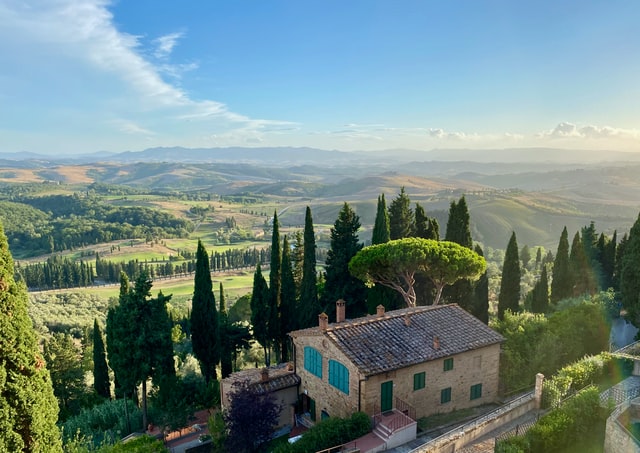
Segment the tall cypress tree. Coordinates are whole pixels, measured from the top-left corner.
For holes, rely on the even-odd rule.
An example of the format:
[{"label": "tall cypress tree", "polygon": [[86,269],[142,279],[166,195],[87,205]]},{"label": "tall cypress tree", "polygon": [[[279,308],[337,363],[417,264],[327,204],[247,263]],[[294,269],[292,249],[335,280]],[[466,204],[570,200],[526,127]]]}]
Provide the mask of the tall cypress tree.
[{"label": "tall cypress tree", "polygon": [[93,338],[93,361],[94,367],[93,371],[94,379],[94,388],[97,394],[105,398],[111,398],[110,387],[110,383],[107,363],[106,359],[105,348],[102,331],[98,323],[98,319],[94,319]]},{"label": "tall cypress tree", "polygon": [[615,259],[614,271],[613,280],[613,287],[615,291],[620,291],[620,281],[622,273],[623,263],[623,259],[628,241],[628,235],[626,232],[621,239],[616,249],[615,254],[616,258]]},{"label": "tall cypress tree", "polygon": [[15,282],[13,261],[2,225],[0,225],[0,451],[15,452],[62,452],[59,428],[55,425],[58,415],[58,407],[48,371],[38,348],[36,335],[27,311],[28,301],[26,288],[23,283]]},{"label": "tall cypress tree", "polygon": [[596,294],[597,290],[597,283],[595,274],[591,262],[585,253],[584,244],[580,237],[580,233],[576,232],[573,240],[569,259],[573,282],[573,295],[575,296]]},{"label": "tall cypress tree", "polygon": [[172,297],[163,295],[161,290],[156,298],[150,298],[152,283],[147,273],[144,269],[136,279],[133,289],[126,290],[123,285],[129,285],[125,277],[121,277],[121,285],[119,305],[109,310],[107,321],[107,344],[110,364],[118,381],[126,393],[132,392],[137,385],[142,384],[142,404],[143,426],[147,426],[147,380],[151,377],[155,380],[164,377],[176,377],[173,359],[173,347],[171,337],[171,323],[165,303]]},{"label": "tall cypress tree", "polygon": [[296,291],[296,299],[299,299],[302,282],[304,257],[304,239],[302,230],[296,230],[294,234],[291,252],[291,264],[292,270]]},{"label": "tall cypress tree", "polygon": [[457,201],[451,201],[445,236],[445,240],[457,243],[463,246],[471,249],[473,247],[473,243],[470,228],[470,216],[465,197],[463,196]]},{"label": "tall cypress tree", "polygon": [[298,308],[298,328],[307,328],[318,324],[317,316],[321,313],[321,308],[318,296],[316,262],[316,249],[315,236],[312,217],[310,207],[307,205],[305,216],[304,239],[304,248],[303,271]]},{"label": "tall cypress tree", "polygon": [[363,282],[350,274],[348,267],[349,262],[364,245],[359,242],[358,231],[361,225],[359,217],[351,207],[345,202],[331,231],[331,244],[327,256],[325,270],[325,288],[322,300],[325,311],[329,316],[335,312],[335,304],[337,300],[342,299],[346,302],[346,309],[348,314],[353,317],[357,317],[367,313],[366,298],[366,288]]},{"label": "tall cypress tree", "polygon": [[425,212],[424,208],[418,203],[416,203],[415,212],[415,237],[418,237],[428,239],[439,240],[439,226],[437,219],[428,217]]},{"label": "tall cypress tree", "polygon": [[226,307],[226,303],[224,291],[222,282],[219,286],[220,295],[219,300],[219,310],[218,317],[219,323],[220,345],[221,378],[224,379],[232,373],[233,369],[233,347],[230,336],[230,324]]},{"label": "tall cypress tree", "polygon": [[378,198],[377,203],[377,210],[372,235],[371,244],[374,245],[388,242],[390,239],[389,215],[386,206],[385,195],[381,194]]},{"label": "tall cypress tree", "polygon": [[551,303],[555,304],[561,300],[571,297],[573,293],[573,277],[570,266],[569,257],[569,250],[568,233],[565,225],[561,234],[553,266],[551,286]]},{"label": "tall cypress tree", "polygon": [[614,277],[616,260],[617,238],[617,232],[615,231],[610,239],[602,233],[601,234],[598,241],[598,246],[602,272],[602,289],[607,289],[614,286]]},{"label": "tall cypress tree", "polygon": [[271,344],[276,354],[276,362],[280,362],[281,348],[280,315],[281,277],[281,269],[282,263],[280,243],[279,223],[277,214],[274,210],[272,235],[270,269],[269,280],[270,297],[269,302],[270,306],[268,324],[268,330]]},{"label": "tall cypress tree", "polygon": [[199,363],[203,375],[207,384],[217,378],[216,367],[220,360],[220,349],[219,324],[212,284],[209,260],[208,255],[201,241],[199,239],[196,254],[196,267],[194,281],[194,291],[192,300],[191,321],[191,332],[193,352]]},{"label": "tall cypress tree", "polygon": [[501,321],[504,317],[505,310],[510,310],[515,313],[519,310],[521,273],[519,256],[518,255],[518,247],[515,232],[513,232],[506,249],[502,272],[499,297],[498,300],[498,316]]},{"label": "tall cypress tree", "polygon": [[414,216],[410,206],[410,197],[406,194],[404,186],[402,187],[400,192],[396,198],[391,203],[389,207],[389,225],[390,239],[392,240],[404,238],[413,236],[415,227],[414,222]]},{"label": "tall cypress tree", "polygon": [[265,279],[261,271],[260,263],[258,263],[254,274],[252,295],[250,304],[251,308],[251,321],[254,339],[263,347],[266,367],[270,365],[270,355],[269,353],[271,345],[268,327],[268,321],[270,318],[270,291]]},{"label": "tall cypress tree", "polygon": [[621,258],[620,290],[622,306],[626,309],[628,319],[636,325],[640,325],[640,266],[637,264],[640,263],[640,214],[629,232],[628,239],[624,247],[624,253]]},{"label": "tall cypress tree", "polygon": [[[367,311],[372,314],[376,312],[376,307],[380,305],[384,306],[387,311],[396,309],[401,307],[403,303],[402,297],[394,290],[388,287],[378,284],[376,284],[367,290]],[[381,194],[378,198],[377,205],[377,209],[371,241],[372,245],[382,244],[388,242],[390,238],[389,216],[386,205],[385,195]]]},{"label": "tall cypress tree", "polygon": [[[451,201],[445,236],[446,241],[454,242],[467,248],[472,249],[473,245],[470,229],[470,216],[465,197],[463,196],[457,201]],[[452,285],[445,288],[443,292],[444,297],[450,302],[456,303],[469,312],[473,311],[474,298],[472,282],[466,279],[461,279]]]},{"label": "tall cypress tree", "polygon": [[290,344],[288,340],[288,333],[297,329],[296,310],[296,291],[293,273],[288,239],[285,234],[283,245],[281,279],[280,312],[280,342],[282,351],[281,358],[282,362],[290,361]]},{"label": "tall cypress tree", "polygon": [[[489,320],[489,281],[486,269],[473,286],[473,290],[474,300],[471,313],[485,324],[488,324]],[[474,251],[480,256],[484,256],[482,248],[478,245],[476,245]]]},{"label": "tall cypress tree", "polygon": [[532,291],[531,304],[531,311],[534,313],[546,313],[549,308],[549,292],[547,268],[543,265],[540,278],[536,283]]}]

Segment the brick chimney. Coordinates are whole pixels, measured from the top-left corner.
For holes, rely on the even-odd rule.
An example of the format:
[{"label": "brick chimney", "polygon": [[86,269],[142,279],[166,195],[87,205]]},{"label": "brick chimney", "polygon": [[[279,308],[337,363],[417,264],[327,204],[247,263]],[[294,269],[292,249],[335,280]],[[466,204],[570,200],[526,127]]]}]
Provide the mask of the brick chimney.
[{"label": "brick chimney", "polygon": [[435,350],[439,350],[440,346],[440,341],[438,336],[434,336],[433,339],[433,347]]},{"label": "brick chimney", "polygon": [[345,302],[343,299],[339,299],[336,303],[336,322],[339,323],[344,322],[346,318],[345,307]]},{"label": "brick chimney", "polygon": [[267,369],[266,367],[261,370],[261,382],[267,382],[269,379],[269,374],[268,367]]},{"label": "brick chimney", "polygon": [[406,313],[404,317],[404,322],[405,326],[409,327],[411,324],[411,318],[409,313]]},{"label": "brick chimney", "polygon": [[319,327],[321,331],[326,331],[328,327],[328,317],[324,312],[318,315],[319,321]]},{"label": "brick chimney", "polygon": [[385,313],[385,307],[381,304],[376,307],[377,311],[376,315],[378,316],[376,317],[383,317]]}]

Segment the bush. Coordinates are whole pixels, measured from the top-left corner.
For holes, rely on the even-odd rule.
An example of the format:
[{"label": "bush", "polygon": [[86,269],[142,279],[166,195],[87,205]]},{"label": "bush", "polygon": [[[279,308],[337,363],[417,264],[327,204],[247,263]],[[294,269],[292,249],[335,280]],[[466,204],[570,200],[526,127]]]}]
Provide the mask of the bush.
[{"label": "bush", "polygon": [[622,377],[626,377],[630,374],[633,365],[630,360],[618,358],[607,352],[603,352],[594,356],[588,356],[563,368],[554,376],[550,379],[545,381],[543,388],[542,401],[543,407],[548,408],[569,396],[572,391],[576,391],[585,387],[591,384],[600,384],[617,370],[621,371]]},{"label": "bush", "polygon": [[284,444],[280,445],[275,449],[274,453],[303,453],[321,450],[349,442],[370,432],[371,428],[371,419],[366,413],[358,412],[352,415],[349,419],[345,419],[334,417],[324,420],[303,434],[300,440],[293,444]]},{"label": "bush", "polygon": [[562,406],[553,410],[539,420],[524,436],[516,437],[500,442],[496,449],[496,453],[532,453],[543,452],[548,453],[563,452],[570,447],[575,451],[582,451],[581,448],[593,444],[599,444],[602,440],[606,419],[610,412],[609,408],[603,408],[600,404],[599,390],[594,386],[590,386],[566,401]]},{"label": "bush", "polygon": [[112,443],[117,439],[124,437],[130,433],[142,429],[142,417],[141,413],[132,400],[127,400],[127,412],[130,422],[131,431],[127,427],[127,419],[125,415],[124,399],[107,401],[90,409],[83,409],[77,416],[71,417],[62,425],[64,442],[75,441],[82,439],[92,446],[100,445],[105,442]]}]

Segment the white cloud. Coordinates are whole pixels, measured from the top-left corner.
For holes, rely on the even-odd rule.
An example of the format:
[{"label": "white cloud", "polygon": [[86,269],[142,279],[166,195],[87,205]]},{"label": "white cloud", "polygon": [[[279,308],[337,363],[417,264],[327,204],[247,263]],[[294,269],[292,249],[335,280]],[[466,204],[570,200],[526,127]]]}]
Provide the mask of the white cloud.
[{"label": "white cloud", "polygon": [[168,58],[177,44],[178,40],[184,36],[184,32],[176,32],[156,38],[153,42],[157,46],[155,51],[154,56],[159,59],[163,59]]},{"label": "white cloud", "polygon": [[591,125],[579,126],[573,123],[567,122],[561,122],[555,128],[536,134],[536,137],[559,139],[567,138],[584,139],[620,139],[625,140],[629,139],[634,140],[640,139],[640,131],[636,129],[630,129],[616,128],[608,126],[603,126]]}]

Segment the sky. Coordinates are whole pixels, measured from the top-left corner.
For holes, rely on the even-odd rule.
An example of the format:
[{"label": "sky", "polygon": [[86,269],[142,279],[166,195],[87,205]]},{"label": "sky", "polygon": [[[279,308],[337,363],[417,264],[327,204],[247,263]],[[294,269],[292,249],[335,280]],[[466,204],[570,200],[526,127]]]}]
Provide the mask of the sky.
[{"label": "sky", "polygon": [[0,0],[0,152],[28,152],[57,155],[86,153],[136,151],[163,145],[199,148],[238,146],[255,147],[285,146],[345,150],[417,149],[490,149],[534,147],[640,151],[640,1],[389,0]]}]

